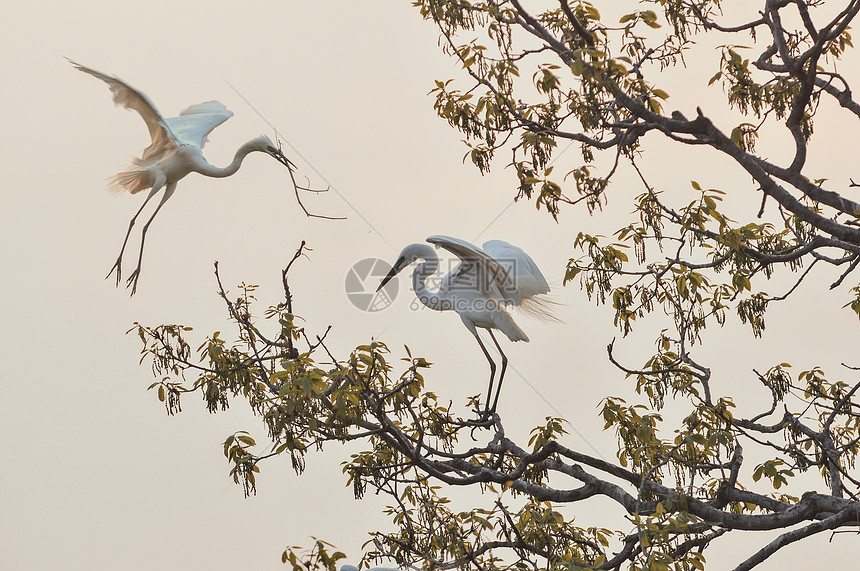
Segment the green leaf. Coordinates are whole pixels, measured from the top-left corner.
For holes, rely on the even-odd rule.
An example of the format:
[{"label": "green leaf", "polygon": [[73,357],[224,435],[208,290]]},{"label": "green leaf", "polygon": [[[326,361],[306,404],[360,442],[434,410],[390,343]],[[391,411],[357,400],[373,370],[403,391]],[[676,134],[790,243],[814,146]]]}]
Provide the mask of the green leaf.
[{"label": "green leaf", "polygon": [[656,89],[656,88],[651,90],[651,93],[655,96],[660,98],[661,99],[665,100],[669,98],[669,94],[663,90],[661,89]]}]

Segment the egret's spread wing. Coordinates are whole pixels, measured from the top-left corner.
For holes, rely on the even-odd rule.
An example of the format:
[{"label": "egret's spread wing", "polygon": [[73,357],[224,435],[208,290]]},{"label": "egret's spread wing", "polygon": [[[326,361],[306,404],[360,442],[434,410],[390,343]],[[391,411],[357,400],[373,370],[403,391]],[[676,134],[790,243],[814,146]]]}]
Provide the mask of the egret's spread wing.
[{"label": "egret's spread wing", "polygon": [[145,159],[161,151],[168,146],[174,144],[175,139],[163,117],[149,98],[145,95],[114,75],[103,73],[81,65],[71,60],[68,60],[74,67],[107,83],[112,93],[115,104],[137,112],[147,125],[152,141],[151,145],[143,152],[143,158]]},{"label": "egret's spread wing", "polygon": [[483,250],[503,265],[514,280],[517,289],[524,299],[536,295],[549,293],[550,287],[536,264],[530,256],[520,248],[500,240],[492,240],[483,244]]},{"label": "egret's spread wing", "polygon": [[459,283],[464,279],[468,278],[476,280],[475,286],[484,291],[492,291],[497,294],[499,298],[517,305],[521,303],[522,299],[520,294],[515,287],[515,283],[505,267],[494,258],[475,246],[463,240],[445,236],[436,236],[427,237],[428,242],[449,251],[461,259],[461,264],[451,283],[455,281]]},{"label": "egret's spread wing", "polygon": [[208,140],[208,134],[216,127],[234,115],[223,104],[217,101],[210,101],[190,106],[181,112],[180,116],[164,119],[177,140],[188,144],[192,144],[202,148]]},{"label": "egret's spread wing", "polygon": [[521,249],[501,240],[492,240],[483,244],[484,251],[495,259],[506,268],[522,298],[518,309],[531,316],[541,320],[553,322],[561,322],[554,314],[558,303],[544,295],[550,292],[550,288],[545,278],[532,258]]}]

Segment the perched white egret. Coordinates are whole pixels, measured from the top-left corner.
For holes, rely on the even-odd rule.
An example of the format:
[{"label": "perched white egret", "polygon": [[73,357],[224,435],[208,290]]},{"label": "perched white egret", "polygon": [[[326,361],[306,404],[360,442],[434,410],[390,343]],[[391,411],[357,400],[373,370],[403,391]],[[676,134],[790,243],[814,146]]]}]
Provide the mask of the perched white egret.
[{"label": "perched white egret", "polygon": [[267,153],[289,168],[293,168],[292,164],[267,136],[261,135],[240,146],[230,164],[225,167],[214,167],[203,157],[202,149],[210,132],[234,114],[216,100],[193,105],[182,111],[178,117],[164,118],[147,96],[115,76],[97,71],[68,60],[74,67],[107,83],[112,93],[115,104],[137,112],[147,125],[152,141],[139,158],[134,158],[128,170],[118,173],[112,180],[112,188],[118,192],[127,191],[133,194],[150,189],[146,200],[131,220],[120,253],[108,276],[116,270],[117,286],[121,280],[121,262],[132,229],[138,216],[153,196],[163,189],[164,193],[157,207],[143,228],[137,267],[126,282],[135,294],[140,271],[147,228],[166,201],[173,195],[178,181],[190,173],[195,172],[212,177],[227,177],[237,172],[246,156],[255,151]]},{"label": "perched white egret", "polygon": [[[427,289],[426,279],[437,271],[440,261],[432,247],[426,244],[413,244],[404,248],[389,273],[382,281],[377,291],[403,269],[419,259],[424,261],[413,270],[413,289],[419,300],[430,309],[441,311],[452,310],[457,312],[466,328],[473,334],[490,365],[491,372],[484,418],[495,411],[508,360],[493,333],[494,329],[500,330],[512,341],[529,341],[528,337],[514,321],[505,306],[515,306],[535,317],[558,321],[548,309],[548,300],[542,296],[551,290],[532,258],[521,249],[504,241],[494,240],[484,243],[482,249],[460,239],[443,236],[430,236],[427,241],[456,255],[461,263],[443,278],[437,291]],[[487,330],[501,356],[501,368],[495,396],[491,401],[496,365],[477,332],[478,327]]]}]

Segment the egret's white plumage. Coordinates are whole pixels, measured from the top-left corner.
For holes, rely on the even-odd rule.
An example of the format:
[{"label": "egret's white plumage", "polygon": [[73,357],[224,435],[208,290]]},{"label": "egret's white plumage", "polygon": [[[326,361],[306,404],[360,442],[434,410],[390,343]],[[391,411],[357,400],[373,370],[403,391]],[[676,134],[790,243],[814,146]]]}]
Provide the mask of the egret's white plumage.
[{"label": "egret's white plumage", "polygon": [[118,285],[121,280],[121,264],[124,251],[136,219],[152,197],[164,188],[164,193],[156,209],[143,228],[137,267],[127,281],[134,295],[140,272],[146,232],[150,224],[163,205],[174,193],[178,181],[193,171],[211,177],[227,177],[237,172],[246,156],[255,151],[268,153],[290,169],[291,163],[267,136],[263,135],[249,141],[239,147],[232,162],[225,167],[214,167],[203,157],[202,150],[211,131],[234,114],[218,101],[211,101],[189,106],[176,117],[164,118],[148,97],[116,76],[100,72],[68,60],[75,68],[107,83],[117,105],[137,112],[144,121],[150,133],[151,143],[142,153],[141,158],[134,158],[129,168],[112,178],[112,188],[119,191],[127,191],[133,194],[150,189],[149,195],[131,220],[118,258],[108,275],[116,271]]},{"label": "egret's white plumage", "polygon": [[[528,337],[516,323],[506,307],[518,307],[533,316],[549,320],[557,320],[549,310],[546,298],[541,296],[550,292],[549,285],[532,258],[521,249],[501,240],[484,242],[483,249],[461,239],[437,235],[427,238],[427,242],[447,250],[459,258],[460,264],[443,278],[437,291],[427,289],[426,280],[438,270],[439,259],[434,249],[426,244],[411,244],[403,249],[391,270],[381,283],[379,289],[404,268],[418,260],[423,260],[413,271],[413,289],[419,300],[429,308],[440,311],[453,310],[457,312],[466,328],[474,335],[490,365],[491,371],[485,415],[495,410],[507,363],[507,359],[493,333],[494,329],[501,331],[512,341],[529,341]],[[477,333],[478,328],[487,329],[503,359],[495,398],[491,401],[496,365]]]}]

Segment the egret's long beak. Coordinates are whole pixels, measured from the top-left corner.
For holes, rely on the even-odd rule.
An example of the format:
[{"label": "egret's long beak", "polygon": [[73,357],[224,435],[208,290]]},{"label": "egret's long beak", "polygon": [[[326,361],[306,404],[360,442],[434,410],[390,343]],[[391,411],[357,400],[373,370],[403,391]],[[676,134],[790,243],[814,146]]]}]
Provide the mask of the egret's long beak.
[{"label": "egret's long beak", "polygon": [[391,269],[381,282],[376,291],[378,292],[396,275],[405,267],[405,258],[399,258]]},{"label": "egret's long beak", "polygon": [[273,147],[268,147],[267,150],[273,157],[289,169],[292,170],[296,169],[295,165],[287,158],[281,150]]}]

